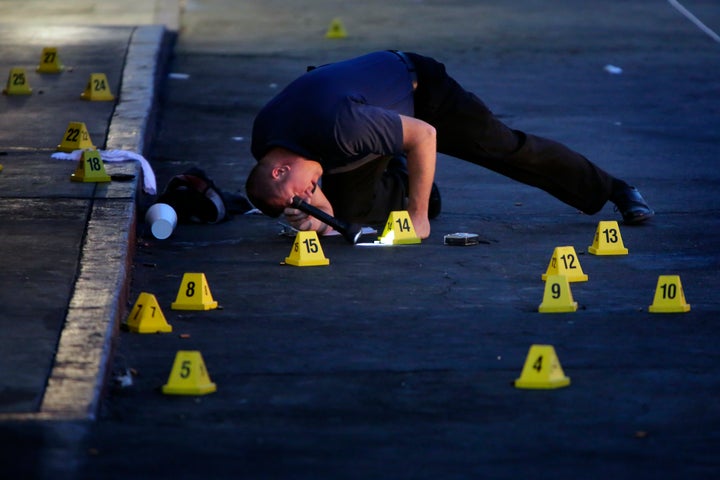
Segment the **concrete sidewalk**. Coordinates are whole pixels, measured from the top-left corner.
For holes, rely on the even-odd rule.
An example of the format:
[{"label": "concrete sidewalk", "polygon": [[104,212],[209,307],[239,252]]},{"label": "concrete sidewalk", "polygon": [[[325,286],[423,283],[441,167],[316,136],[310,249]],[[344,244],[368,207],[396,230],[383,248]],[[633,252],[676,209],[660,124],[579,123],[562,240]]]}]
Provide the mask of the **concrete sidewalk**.
[{"label": "concrete sidewalk", "polygon": [[[2,194],[0,198],[3,232],[0,249],[4,254],[0,322],[4,334],[0,340],[0,369],[3,373],[0,419],[72,419],[93,418],[103,385],[112,341],[125,300],[133,251],[138,181],[142,176],[138,162],[106,164],[109,175],[133,175],[134,180],[105,183],[70,182],[76,163],[50,159],[72,122],[83,122],[95,147],[105,150],[124,150],[144,154],[153,129],[157,86],[172,37],[172,29],[178,29],[179,3],[162,0],[155,2],[74,1],[61,3],[45,1],[0,2],[0,69],[4,82],[9,81],[10,68],[22,68],[33,93],[29,95],[1,95],[0,148]],[[115,101],[85,101],[80,98],[92,73],[105,73]],[[43,47],[56,47],[64,70],[60,73],[36,73]]]},{"label": "concrete sidewalk", "polygon": [[22,26],[125,26],[162,25],[171,31],[179,31],[182,0],[125,0],[121,1],[105,0],[71,0],[59,2],[52,0],[2,0],[0,4],[0,23]]}]

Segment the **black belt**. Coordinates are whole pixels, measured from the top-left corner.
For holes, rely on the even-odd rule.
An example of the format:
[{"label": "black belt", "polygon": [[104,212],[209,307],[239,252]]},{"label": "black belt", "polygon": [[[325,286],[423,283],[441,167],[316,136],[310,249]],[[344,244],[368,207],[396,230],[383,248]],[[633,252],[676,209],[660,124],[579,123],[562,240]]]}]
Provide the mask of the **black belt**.
[{"label": "black belt", "polygon": [[404,52],[396,50],[389,50],[394,54],[399,57],[399,58],[406,66],[410,75],[413,89],[413,91],[417,89],[418,83],[418,79],[417,72],[413,63],[410,59]]}]

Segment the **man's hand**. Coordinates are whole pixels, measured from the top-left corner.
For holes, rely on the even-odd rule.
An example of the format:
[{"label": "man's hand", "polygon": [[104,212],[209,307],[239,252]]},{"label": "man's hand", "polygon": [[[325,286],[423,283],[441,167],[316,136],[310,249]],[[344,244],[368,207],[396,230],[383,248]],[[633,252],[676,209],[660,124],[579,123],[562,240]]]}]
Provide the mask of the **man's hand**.
[{"label": "man's hand", "polygon": [[[333,231],[331,227],[317,219],[298,209],[287,207],[283,212],[289,224],[294,228],[301,231],[313,230],[322,235],[326,235]],[[306,203],[311,204],[332,216],[333,210],[331,205],[325,196],[320,187],[317,187],[313,193],[311,198],[303,199]]]},{"label": "man's hand", "polygon": [[283,212],[288,223],[294,228],[301,231],[312,230],[312,221],[309,216],[305,213],[297,209],[291,208],[285,208]]},{"label": "man's hand", "polygon": [[434,177],[437,152],[436,147],[436,132],[433,126],[421,120],[406,116],[400,115],[403,129],[403,147],[406,152],[408,168],[409,185],[408,200],[408,211],[417,235],[423,239],[429,236],[431,230],[428,215],[428,205]]},{"label": "man's hand", "polygon": [[422,239],[429,237],[431,230],[430,223],[427,215],[416,217],[409,212],[413,226],[418,237]]}]

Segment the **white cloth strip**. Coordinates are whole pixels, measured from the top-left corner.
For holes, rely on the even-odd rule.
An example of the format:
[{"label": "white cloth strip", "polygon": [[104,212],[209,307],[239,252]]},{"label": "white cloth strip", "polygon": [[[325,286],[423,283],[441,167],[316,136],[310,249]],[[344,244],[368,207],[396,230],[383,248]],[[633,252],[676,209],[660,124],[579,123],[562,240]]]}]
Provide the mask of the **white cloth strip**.
[{"label": "white cloth strip", "polygon": [[[140,162],[143,174],[143,190],[147,193],[153,195],[157,193],[156,182],[156,178],[151,166],[147,160],[141,155],[134,152],[122,150],[97,150],[103,161],[111,163],[115,162],[134,161]],[[84,150],[80,149],[70,153],[58,152],[52,154],[51,158],[62,160],[70,160],[79,161]]]}]

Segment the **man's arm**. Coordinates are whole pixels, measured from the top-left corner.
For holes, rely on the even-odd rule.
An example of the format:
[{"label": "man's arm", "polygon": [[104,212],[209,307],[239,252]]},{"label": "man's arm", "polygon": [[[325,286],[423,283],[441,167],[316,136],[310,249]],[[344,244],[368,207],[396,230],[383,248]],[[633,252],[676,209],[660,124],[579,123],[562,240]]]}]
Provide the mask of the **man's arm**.
[{"label": "man's arm", "polygon": [[[309,215],[297,209],[291,208],[286,208],[283,213],[289,224],[298,230],[305,231],[312,230],[316,231],[321,235],[326,235],[333,231],[332,227]],[[308,203],[322,210],[332,216],[334,214],[333,209],[329,201],[324,194],[318,185],[310,199],[303,199]]]},{"label": "man's arm", "polygon": [[408,211],[417,235],[421,238],[427,238],[430,234],[430,223],[428,217],[428,208],[430,195],[434,178],[437,153],[436,146],[436,132],[433,126],[421,120],[406,116],[400,115],[403,131],[403,147],[406,152],[409,178]]}]

